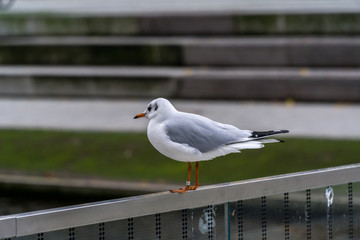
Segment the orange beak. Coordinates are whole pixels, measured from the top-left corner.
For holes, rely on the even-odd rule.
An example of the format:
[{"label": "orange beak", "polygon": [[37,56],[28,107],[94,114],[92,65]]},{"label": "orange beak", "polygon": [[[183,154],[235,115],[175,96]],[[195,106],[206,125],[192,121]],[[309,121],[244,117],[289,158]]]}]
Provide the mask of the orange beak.
[{"label": "orange beak", "polygon": [[134,118],[135,119],[143,117],[145,117],[145,114],[143,113],[139,113],[141,114],[137,114]]}]

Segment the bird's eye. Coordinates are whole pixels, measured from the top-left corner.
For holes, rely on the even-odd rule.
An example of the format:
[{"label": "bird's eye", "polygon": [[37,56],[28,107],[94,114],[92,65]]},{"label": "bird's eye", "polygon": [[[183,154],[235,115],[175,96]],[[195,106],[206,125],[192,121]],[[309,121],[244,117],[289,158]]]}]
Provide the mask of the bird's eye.
[{"label": "bird's eye", "polygon": [[148,109],[149,113],[151,110],[151,106],[149,106]]},{"label": "bird's eye", "polygon": [[155,112],[158,108],[158,105],[156,103],[155,106]]}]

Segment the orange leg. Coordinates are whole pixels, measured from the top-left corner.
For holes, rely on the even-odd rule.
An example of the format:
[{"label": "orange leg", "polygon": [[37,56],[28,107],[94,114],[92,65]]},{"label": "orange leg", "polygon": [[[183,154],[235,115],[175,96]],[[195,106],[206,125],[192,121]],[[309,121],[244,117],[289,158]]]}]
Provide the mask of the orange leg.
[{"label": "orange leg", "polygon": [[197,162],[195,163],[196,173],[196,180],[195,184],[196,188],[194,190],[199,186],[199,163]]},{"label": "orange leg", "polygon": [[186,185],[190,185],[191,175],[192,167],[190,162],[188,162],[188,170],[187,181]]},{"label": "orange leg", "polygon": [[199,165],[197,161],[195,165],[196,171],[196,181],[194,186],[190,186],[191,172],[191,164],[192,163],[188,162],[188,172],[186,186],[177,190],[170,190],[171,192],[176,193],[183,193],[190,190],[196,190],[198,188],[199,184]]}]

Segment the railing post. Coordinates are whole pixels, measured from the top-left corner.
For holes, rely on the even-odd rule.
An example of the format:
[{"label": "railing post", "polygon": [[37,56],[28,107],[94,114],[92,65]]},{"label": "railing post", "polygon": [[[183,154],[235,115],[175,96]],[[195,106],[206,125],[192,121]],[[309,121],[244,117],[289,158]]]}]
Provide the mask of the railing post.
[{"label": "railing post", "polygon": [[224,233],[225,238],[223,239],[230,240],[231,238],[231,209],[230,202],[226,202],[225,204],[224,202],[224,229],[225,235]]}]

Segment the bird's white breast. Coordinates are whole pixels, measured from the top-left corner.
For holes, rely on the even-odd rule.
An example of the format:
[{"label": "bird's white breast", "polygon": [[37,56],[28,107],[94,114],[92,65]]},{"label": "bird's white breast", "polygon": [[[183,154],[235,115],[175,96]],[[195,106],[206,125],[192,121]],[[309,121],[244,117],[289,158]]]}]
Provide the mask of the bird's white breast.
[{"label": "bird's white breast", "polygon": [[178,161],[190,162],[193,161],[198,161],[201,159],[202,153],[196,149],[189,146],[185,144],[176,143],[171,141],[167,135],[164,128],[164,123],[159,123],[153,118],[149,123],[147,130],[147,134],[150,142],[159,152],[168,157]]}]

